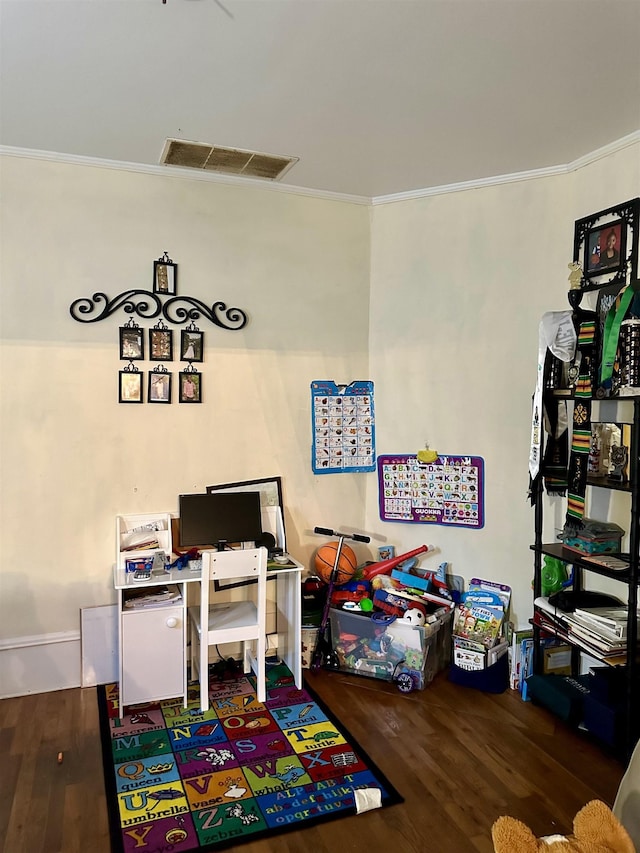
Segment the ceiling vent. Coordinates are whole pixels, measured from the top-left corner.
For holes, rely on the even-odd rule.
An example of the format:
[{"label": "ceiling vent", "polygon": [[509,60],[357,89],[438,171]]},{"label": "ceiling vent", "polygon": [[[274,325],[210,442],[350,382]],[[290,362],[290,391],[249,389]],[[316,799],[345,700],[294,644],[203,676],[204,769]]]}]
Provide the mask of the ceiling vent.
[{"label": "ceiling vent", "polygon": [[173,139],[167,139],[160,160],[161,164],[213,172],[223,174],[265,179],[274,181],[280,179],[300,158],[275,155]]}]

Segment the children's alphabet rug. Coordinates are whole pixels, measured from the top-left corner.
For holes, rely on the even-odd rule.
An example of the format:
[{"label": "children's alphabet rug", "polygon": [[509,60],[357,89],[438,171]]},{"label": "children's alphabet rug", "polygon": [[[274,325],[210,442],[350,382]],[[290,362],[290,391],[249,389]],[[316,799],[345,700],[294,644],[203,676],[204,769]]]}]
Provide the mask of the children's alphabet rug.
[{"label": "children's alphabet rug", "polygon": [[337,722],[308,686],[298,690],[287,666],[279,664],[268,669],[267,702],[258,703],[253,676],[239,676],[227,681],[210,681],[210,709],[203,713],[199,707],[199,690],[194,683],[186,710],[181,699],[128,707],[122,720],[119,716],[117,683],[98,687],[105,780],[113,849],[119,853],[160,853],[164,851],[215,851],[327,820],[402,802],[402,798],[364,753],[342,724]]}]

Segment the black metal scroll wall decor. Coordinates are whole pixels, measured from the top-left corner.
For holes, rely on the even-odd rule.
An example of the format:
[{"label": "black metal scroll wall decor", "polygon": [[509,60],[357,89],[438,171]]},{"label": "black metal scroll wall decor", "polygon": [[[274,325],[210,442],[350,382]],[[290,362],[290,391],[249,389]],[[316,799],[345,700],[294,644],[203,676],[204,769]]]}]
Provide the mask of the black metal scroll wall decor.
[{"label": "black metal scroll wall decor", "polygon": [[[179,296],[177,292],[177,266],[166,252],[153,264],[153,290],[133,289],[124,291],[112,299],[102,292],[95,292],[91,298],[79,298],[70,305],[70,314],[77,322],[92,323],[106,319],[121,309],[130,316],[129,321],[119,328],[119,358],[129,362],[119,373],[119,403],[144,403],[143,374],[133,362],[145,359],[145,335],[133,315],[143,319],[161,318],[148,332],[149,360],[156,362],[173,361],[173,333],[163,320],[176,324],[189,322],[181,331],[180,344],[180,360],[189,364],[179,374],[178,399],[180,403],[202,403],[202,375],[192,364],[204,361],[204,334],[194,322],[202,316],[220,328],[235,332],[244,328],[248,320],[246,313],[238,308],[229,308],[222,301],[214,302],[210,307],[192,296]],[[148,374],[147,402],[170,403],[172,396],[172,376],[163,364],[159,364]]]},{"label": "black metal scroll wall decor", "polygon": [[192,296],[177,296],[177,264],[173,262],[166,253],[154,263],[153,292],[142,289],[132,289],[124,291],[111,299],[103,292],[95,292],[91,298],[85,297],[75,300],[70,307],[71,316],[78,322],[91,323],[106,319],[121,308],[128,314],[134,314],[144,319],[153,319],[161,315],[170,323],[177,324],[204,317],[220,328],[235,331],[243,329],[248,320],[246,313],[241,309],[227,306],[224,302],[218,301],[209,306]]}]

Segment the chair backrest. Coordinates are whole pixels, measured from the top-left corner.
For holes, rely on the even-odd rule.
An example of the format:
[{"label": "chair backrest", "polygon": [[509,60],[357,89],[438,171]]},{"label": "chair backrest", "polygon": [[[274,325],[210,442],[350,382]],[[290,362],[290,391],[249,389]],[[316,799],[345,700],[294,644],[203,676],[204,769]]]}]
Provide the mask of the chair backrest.
[{"label": "chair backrest", "polygon": [[267,556],[267,549],[263,547],[250,549],[215,551],[204,551],[202,555],[203,561],[203,576],[208,576],[212,580],[251,578],[258,580],[266,574]]}]

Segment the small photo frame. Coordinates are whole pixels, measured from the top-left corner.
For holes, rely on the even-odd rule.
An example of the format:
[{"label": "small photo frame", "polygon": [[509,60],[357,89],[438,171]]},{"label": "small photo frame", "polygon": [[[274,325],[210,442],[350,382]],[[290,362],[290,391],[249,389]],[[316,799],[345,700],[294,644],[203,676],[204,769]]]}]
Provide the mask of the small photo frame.
[{"label": "small photo frame", "polygon": [[142,384],[143,374],[138,371],[125,370],[119,371],[119,403],[143,403],[143,389]]},{"label": "small photo frame", "polygon": [[204,338],[204,332],[187,328],[181,331],[181,361],[196,362],[203,362]]},{"label": "small photo frame", "polygon": [[580,264],[582,271],[582,290],[593,290],[612,284],[624,285],[631,278],[637,278],[638,234],[638,217],[640,206],[640,199],[636,198],[617,206],[612,207],[576,221],[574,233],[574,262]]},{"label": "small photo frame", "polygon": [[584,271],[587,276],[599,275],[605,273],[614,272],[620,269],[624,262],[625,252],[626,232],[623,228],[623,221],[619,219],[610,223],[590,229],[587,233],[585,243]]},{"label": "small photo frame", "polygon": [[120,358],[132,361],[144,359],[144,339],[142,329],[135,325],[126,325],[119,328]]},{"label": "small photo frame", "polygon": [[181,371],[179,374],[179,403],[202,403],[202,373],[195,371]]},{"label": "small photo frame", "polygon": [[154,261],[153,292],[161,295],[174,296],[177,294],[177,266],[165,252],[158,260]]},{"label": "small photo frame", "polygon": [[148,375],[148,386],[147,401],[150,403],[171,403],[172,379],[172,375],[166,371],[150,371]]},{"label": "small photo frame", "polygon": [[149,330],[149,360],[154,361],[173,361],[173,335],[172,330],[168,329],[153,328]]}]

